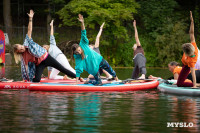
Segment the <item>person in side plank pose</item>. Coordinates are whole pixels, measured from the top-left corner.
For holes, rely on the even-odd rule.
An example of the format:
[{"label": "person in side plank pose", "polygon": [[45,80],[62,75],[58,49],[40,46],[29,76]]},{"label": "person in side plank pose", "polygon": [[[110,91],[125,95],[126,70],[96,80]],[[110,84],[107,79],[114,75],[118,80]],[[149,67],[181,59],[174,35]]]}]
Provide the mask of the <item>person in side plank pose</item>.
[{"label": "person in side plank pose", "polygon": [[[190,38],[191,43],[186,43],[182,45],[183,53],[182,60],[181,60],[183,64],[182,69],[178,78],[177,85],[179,87],[188,87],[197,88],[197,86],[199,86],[196,81],[195,66],[197,62],[198,56],[198,49],[195,41],[194,32],[194,25],[192,13],[190,10],[190,19],[191,21],[190,28],[189,32]],[[192,83],[188,82],[185,82],[185,80],[190,72],[191,70],[192,80],[193,81]]]},{"label": "person in side plank pose", "polygon": [[82,15],[80,13],[78,19],[81,23],[81,39],[79,45],[77,44],[73,44],[72,47],[72,54],[75,61],[76,67],[75,65],[76,75],[76,80],[77,82],[79,78],[81,73],[84,71],[82,70],[86,70],[88,73],[93,75],[95,79],[95,82],[91,82],[92,84],[97,85],[102,85],[102,83],[99,72],[99,69],[103,69],[105,70],[114,77],[116,81],[118,80],[117,76],[115,72],[110,66],[106,60],[99,54],[93,50],[89,47],[89,40],[88,40],[86,32],[84,23],[84,19]]},{"label": "person in side plank pose", "polygon": [[[76,74],[75,70],[72,68],[68,61],[66,57],[61,50],[57,47],[54,35],[54,29],[53,24],[54,20],[52,20],[50,24],[51,29],[50,32],[50,45],[43,45],[43,49],[44,47],[52,57],[57,60],[60,64],[73,73],[74,73],[74,75]],[[58,74],[60,71],[54,68],[50,67],[48,67],[48,75],[49,79],[67,79],[69,78],[65,75],[66,76],[59,76]]]},{"label": "person in side plank pose", "polygon": [[30,10],[30,13],[28,13],[29,18],[28,31],[23,45],[17,44],[16,43],[13,47],[14,51],[14,55],[15,61],[17,64],[20,60],[21,62],[21,69],[23,81],[24,80],[36,82],[40,82],[42,73],[45,68],[45,67],[50,66],[55,68],[69,76],[75,78],[76,76],[76,75],[67,69],[65,68],[50,55],[48,53],[45,49],[36,43],[35,43],[31,37],[32,33],[32,23],[34,14],[33,10]]}]

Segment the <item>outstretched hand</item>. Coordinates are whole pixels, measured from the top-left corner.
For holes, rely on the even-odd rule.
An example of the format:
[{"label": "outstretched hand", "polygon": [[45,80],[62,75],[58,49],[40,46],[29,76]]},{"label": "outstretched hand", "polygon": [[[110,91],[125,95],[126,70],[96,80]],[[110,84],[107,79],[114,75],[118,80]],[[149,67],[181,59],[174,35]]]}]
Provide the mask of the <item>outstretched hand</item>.
[{"label": "outstretched hand", "polygon": [[50,26],[54,26],[53,25],[54,20],[52,20],[50,24]]},{"label": "outstretched hand", "polygon": [[30,13],[27,13],[30,18],[33,18],[34,14],[34,11],[32,10],[30,10]]},{"label": "outstretched hand", "polygon": [[82,15],[80,14],[77,16],[79,17],[78,20],[82,23],[84,23],[84,19]]},{"label": "outstretched hand", "polygon": [[100,27],[100,29],[103,29],[105,22],[103,22],[103,23]]},{"label": "outstretched hand", "polygon": [[190,10],[190,19],[192,23],[193,21],[192,10],[191,12]]},{"label": "outstretched hand", "polygon": [[133,21],[133,26],[136,27],[136,20]]}]

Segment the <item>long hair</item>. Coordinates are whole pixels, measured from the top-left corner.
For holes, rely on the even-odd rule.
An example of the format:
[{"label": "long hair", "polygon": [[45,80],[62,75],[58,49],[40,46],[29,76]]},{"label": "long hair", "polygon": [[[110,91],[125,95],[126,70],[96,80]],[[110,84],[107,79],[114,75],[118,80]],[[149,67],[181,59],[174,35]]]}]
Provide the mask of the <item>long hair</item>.
[{"label": "long hair", "polygon": [[171,66],[179,66],[179,63],[175,61],[173,61],[168,64]]},{"label": "long hair", "polygon": [[14,44],[13,47],[14,58],[17,65],[19,62],[20,60],[21,62],[21,54],[20,54],[16,51],[19,49],[17,49],[19,44]]},{"label": "long hair", "polygon": [[[71,53],[72,60],[74,60],[74,56],[72,55],[74,55],[77,48],[80,47],[78,44],[74,44],[71,46],[72,54]],[[85,56],[84,55],[83,49],[81,55],[82,60],[83,60]]]}]

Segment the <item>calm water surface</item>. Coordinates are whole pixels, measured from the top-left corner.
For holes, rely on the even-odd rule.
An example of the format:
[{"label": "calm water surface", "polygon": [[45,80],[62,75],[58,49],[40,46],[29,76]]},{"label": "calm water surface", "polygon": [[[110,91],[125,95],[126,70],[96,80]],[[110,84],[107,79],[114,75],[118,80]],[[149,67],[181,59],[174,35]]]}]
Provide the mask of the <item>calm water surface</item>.
[{"label": "calm water surface", "polygon": [[[145,91],[119,92],[74,92],[30,92],[27,90],[0,90],[0,132],[29,133],[64,132],[64,133],[68,132],[83,133],[93,132],[100,133],[98,132],[108,133],[112,132],[125,133],[129,133],[133,132],[140,133],[146,133],[150,132],[154,133],[159,132],[165,133],[169,132],[187,132],[196,133],[200,132],[199,126],[200,108],[200,98],[196,97],[174,96],[161,93],[156,89]],[[7,78],[11,78],[15,80],[21,80],[20,69],[17,67],[7,67],[5,70],[5,75]],[[148,75],[152,74],[153,75],[165,78],[172,76],[167,69],[148,69]],[[115,69],[119,78],[124,79],[131,77],[132,69]],[[167,127],[167,122],[180,122],[193,123],[194,127],[186,127],[182,128],[174,127]]]}]

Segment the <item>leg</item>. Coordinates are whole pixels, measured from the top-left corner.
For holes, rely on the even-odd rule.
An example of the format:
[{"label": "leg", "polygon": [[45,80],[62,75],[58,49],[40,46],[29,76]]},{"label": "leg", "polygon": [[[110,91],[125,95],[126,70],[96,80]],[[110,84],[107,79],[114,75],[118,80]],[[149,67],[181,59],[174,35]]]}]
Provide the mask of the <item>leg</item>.
[{"label": "leg", "polygon": [[132,73],[132,79],[137,79],[139,75],[139,69],[137,65],[135,63],[135,66]]},{"label": "leg", "polygon": [[[64,54],[59,54],[56,58],[57,61],[64,67],[75,74],[76,72],[75,71],[70,65],[67,59]],[[54,68],[53,67],[51,74],[50,75],[50,79],[64,79],[64,77],[62,76],[58,76],[58,75],[60,71]]]},{"label": "leg", "polygon": [[112,77],[107,71],[103,69],[103,72],[106,76],[106,78],[112,78]]},{"label": "leg", "polygon": [[72,72],[65,68],[57,61],[52,57],[49,55],[48,56],[46,60],[46,66],[50,66],[55,68],[59,70],[61,72],[62,72],[67,75],[71,77],[76,78],[76,77],[75,73]]},{"label": "leg", "polygon": [[117,75],[116,77],[116,72],[112,69],[113,68],[109,66],[108,62],[104,59],[103,58],[100,64],[100,68],[105,70],[111,75],[116,79],[114,80],[118,80]]},{"label": "leg", "polygon": [[141,75],[140,79],[145,79],[146,71],[146,59],[143,55],[139,54],[141,55],[138,55],[138,62],[139,72],[143,75]]},{"label": "leg", "polygon": [[190,71],[190,68],[187,66],[183,66],[179,76],[178,78],[177,85],[179,87],[192,87],[193,85],[193,83],[185,82],[185,80],[187,77]]},{"label": "leg", "polygon": [[46,66],[45,66],[44,62],[42,62],[37,66],[36,67],[35,78],[33,78],[33,82],[40,82],[41,78],[41,76]]},{"label": "leg", "polygon": [[100,73],[98,72],[94,77],[96,82],[92,84],[97,85],[99,85],[97,86],[102,85],[102,82],[100,77]]},{"label": "leg", "polygon": [[[58,78],[58,74],[60,71],[54,68],[53,68],[49,77],[51,79],[57,79]],[[59,76],[59,79],[63,79],[63,76]]]},{"label": "leg", "polygon": [[67,69],[75,74],[76,74],[76,72],[71,66],[68,61],[68,60],[64,54],[62,54],[58,55],[58,57],[56,59],[59,63]]}]

